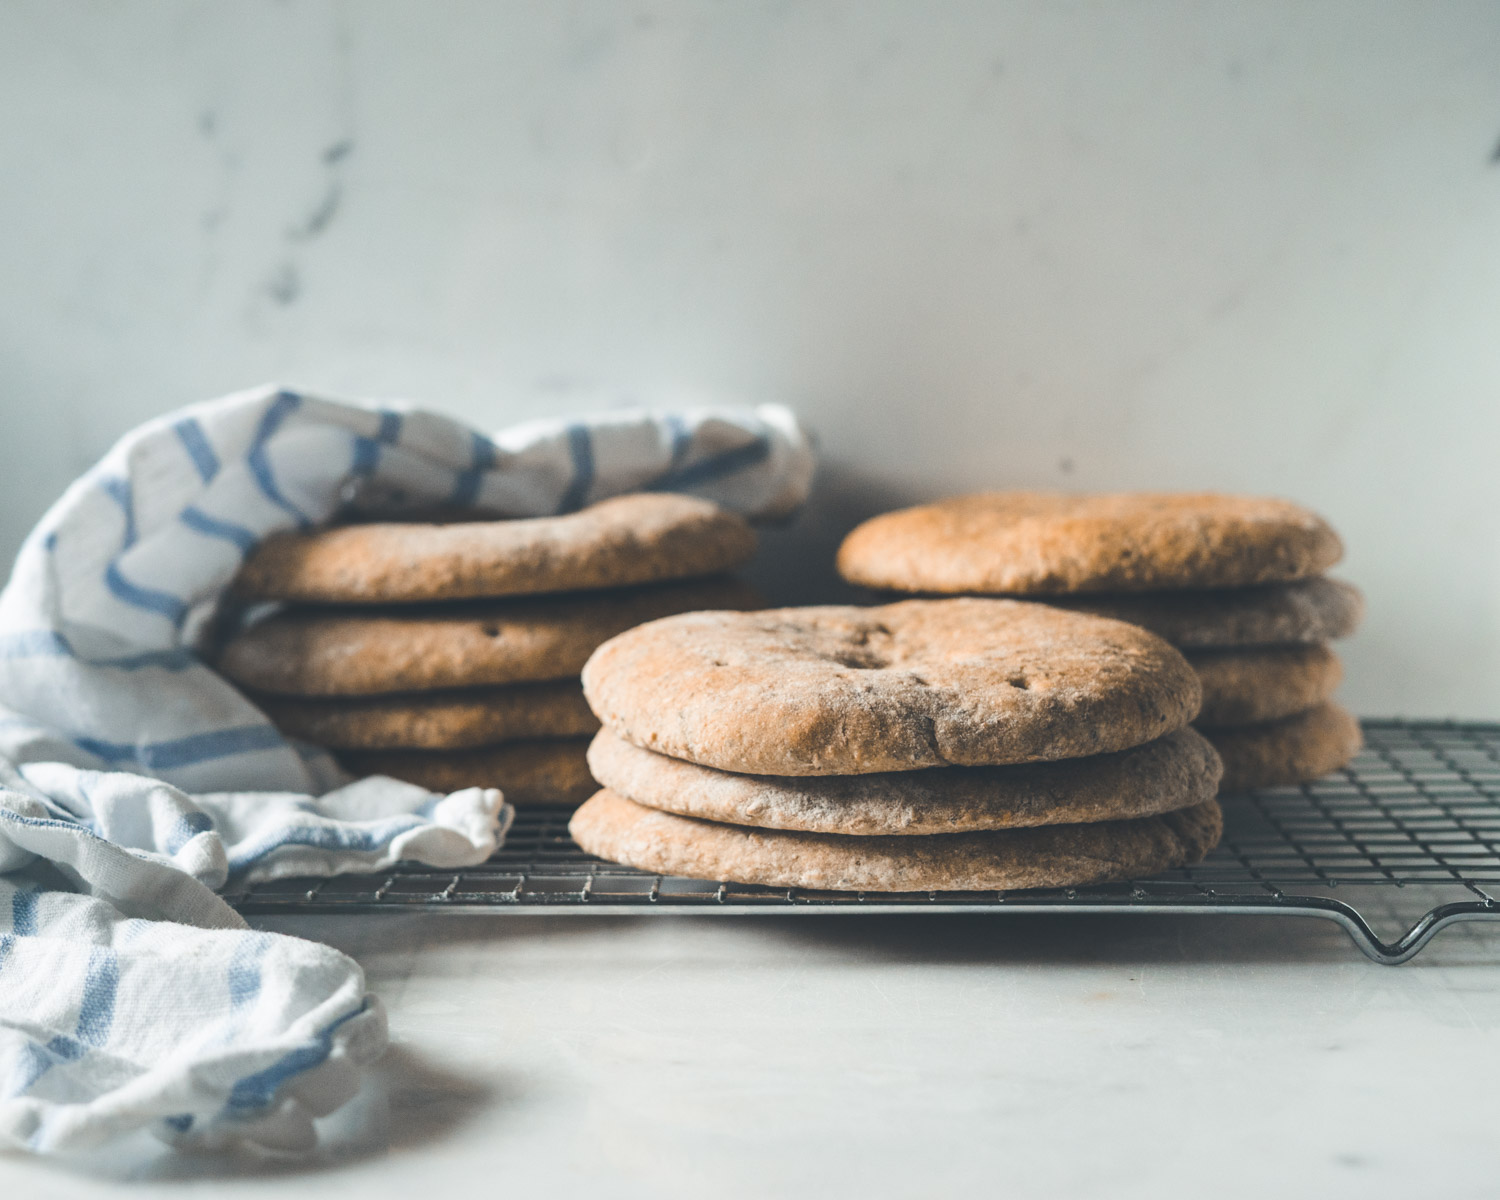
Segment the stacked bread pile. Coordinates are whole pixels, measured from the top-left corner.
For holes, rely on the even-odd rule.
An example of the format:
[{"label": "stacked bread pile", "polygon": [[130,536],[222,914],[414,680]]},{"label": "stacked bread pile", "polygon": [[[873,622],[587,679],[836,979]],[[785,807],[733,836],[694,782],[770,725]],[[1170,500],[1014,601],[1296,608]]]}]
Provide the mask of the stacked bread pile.
[{"label": "stacked bread pile", "polygon": [[569,830],[586,851],[650,871],[766,885],[866,891],[985,890],[1079,885],[1141,876],[1200,859],[1220,837],[1219,760],[1205,740],[1187,725],[1200,705],[1198,679],[1179,653],[1155,635],[1121,622],[1006,599],[912,600],[869,609],[841,606],[676,615],[624,633],[599,648],[583,670],[585,694],[603,725],[588,754],[594,775],[605,787],[573,815]]},{"label": "stacked bread pile", "polygon": [[1362,616],[1363,601],[1354,587],[1321,574],[1343,555],[1336,533],[1317,515],[1285,501],[1211,494],[1149,494],[1080,495],[1012,492],[965,496],[874,517],[851,532],[838,553],[839,571],[850,582],[886,591],[1023,596],[1140,624],[1181,648],[1201,679],[1204,703],[1197,722],[1224,759],[1224,791],[1292,784],[1318,777],[1347,763],[1362,745],[1356,718],[1330,699],[1343,671],[1327,642],[1353,632]]},{"label": "stacked bread pile", "polygon": [[472,786],[499,787],[513,804],[577,805],[595,789],[584,758],[589,737],[599,726],[583,698],[578,672],[595,647],[642,621],[696,609],[754,607],[751,589],[718,573],[743,563],[754,551],[755,536],[744,520],[706,501],[678,495],[638,494],[607,500],[573,514],[542,519],[353,525],[271,538],[250,557],[236,581],[236,592],[247,601],[278,601],[285,607],[233,636],[219,656],[220,671],[247,690],[283,733],[330,749],[357,775],[386,774],[444,793]]}]

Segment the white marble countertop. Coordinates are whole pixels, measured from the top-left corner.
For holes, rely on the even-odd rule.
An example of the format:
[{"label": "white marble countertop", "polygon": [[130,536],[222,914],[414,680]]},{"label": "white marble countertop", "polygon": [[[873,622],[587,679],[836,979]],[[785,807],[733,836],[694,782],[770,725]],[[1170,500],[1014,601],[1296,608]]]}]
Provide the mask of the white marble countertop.
[{"label": "white marble countertop", "polygon": [[1333,924],[1294,919],[1188,917],[605,918],[406,915],[279,919],[265,926],[329,941],[357,957],[389,1009],[393,1049],[360,1098],[329,1121],[320,1157],[302,1164],[180,1159],[141,1142],[78,1169],[0,1158],[0,1196],[40,1200],[139,1193],[191,1196],[359,1197],[923,1197],[966,1194],[1127,1198],[1182,1194],[1225,1196],[1492,1196],[1500,1192],[1500,1157],[1487,1100],[1500,1058],[1500,927],[1474,924],[1447,931],[1407,967],[1371,964]]}]

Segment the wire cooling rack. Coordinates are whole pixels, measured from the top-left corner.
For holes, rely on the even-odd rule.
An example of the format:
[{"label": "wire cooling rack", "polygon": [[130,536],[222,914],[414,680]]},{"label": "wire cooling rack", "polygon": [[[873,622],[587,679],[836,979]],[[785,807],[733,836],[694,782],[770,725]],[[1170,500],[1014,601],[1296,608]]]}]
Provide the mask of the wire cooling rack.
[{"label": "wire cooling rack", "polygon": [[[1500,920],[1500,808],[1500,724],[1366,720],[1366,747],[1348,768],[1310,784],[1224,797],[1226,828],[1221,845],[1200,864],[1131,883],[1067,889],[1006,892],[852,893],[764,887],[655,875],[595,859],[579,849],[566,834],[567,813],[543,810],[521,811],[503,848],[487,863],[455,873],[412,865],[373,875],[277,881],[254,886],[228,898],[245,914],[364,912],[415,909],[504,913],[1032,913],[1045,912],[1298,915],[1336,920],[1370,958],[1391,965],[1409,960],[1441,929],[1458,921]],[[1397,924],[1393,940],[1382,940],[1367,916],[1374,912]]]}]

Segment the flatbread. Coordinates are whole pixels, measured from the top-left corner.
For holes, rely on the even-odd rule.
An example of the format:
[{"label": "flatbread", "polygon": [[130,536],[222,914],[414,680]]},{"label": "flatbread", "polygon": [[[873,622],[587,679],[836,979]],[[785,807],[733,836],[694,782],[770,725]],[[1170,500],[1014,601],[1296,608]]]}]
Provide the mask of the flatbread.
[{"label": "flatbread", "polygon": [[1219,648],[1322,643],[1351,635],[1362,622],[1365,605],[1361,593],[1347,582],[1320,576],[1287,583],[1231,589],[1165,591],[1127,595],[1053,597],[1047,601],[1075,610],[1122,620],[1145,627],[1180,648]]},{"label": "flatbread", "polygon": [[240,685],[262,693],[310,696],[365,695],[498,685],[575,678],[594,648],[617,633],[661,616],[693,610],[756,607],[761,599],[746,585],[730,578],[536,599],[508,600],[382,610],[288,609],[248,628],[228,642],[217,663],[222,673]]},{"label": "flatbread", "polygon": [[954,765],[972,766],[1087,756],[1136,746],[1183,726],[1198,712],[1198,679],[1179,652],[1140,628],[1037,604],[993,599],[911,600],[874,608],[840,606],[687,614],[642,625],[604,644],[589,660],[582,675],[589,702],[606,727],[641,747],[722,770],[788,776],[860,774]]},{"label": "flatbread", "polygon": [[638,493],[602,501],[576,513],[551,517],[439,524],[378,522],[275,535],[257,546],[235,580],[234,591],[243,598],[325,604],[395,604],[610,588],[715,574],[742,564],[752,556],[757,539],[744,519],[706,500],[682,495]]},{"label": "flatbread", "polygon": [[685,817],[641,806],[606,789],[591,797],[569,820],[572,838],[588,853],[647,871],[701,879],[785,887],[878,892],[1005,890],[1078,886],[1142,878],[1198,861],[1217,843],[1222,831],[1222,814],[1215,800],[1161,815],[1121,821],[909,837],[862,837],[797,831],[754,829]]},{"label": "flatbread", "polygon": [[837,567],[846,580],[863,586],[907,592],[1034,595],[1252,586],[1317,575],[1340,559],[1343,547],[1333,530],[1314,513],[1283,500],[1207,493],[1072,494],[1045,492],[997,492],[957,497],[872,518],[851,531],[838,552]]},{"label": "flatbread", "polygon": [[333,749],[458,749],[492,745],[510,741],[589,735],[600,727],[575,680],[445,692],[407,693],[373,697],[297,698],[266,696],[255,701],[284,734]]},{"label": "flatbread", "polygon": [[441,752],[412,750],[352,751],[338,756],[346,768],[358,775],[386,775],[445,794],[471,787],[500,788],[507,802],[521,806],[575,807],[587,798],[597,786],[589,774],[586,759],[587,739],[578,738],[552,741],[521,742],[478,749]]},{"label": "flatbread", "polygon": [[1317,779],[1347,765],[1363,746],[1362,732],[1355,716],[1331,701],[1296,716],[1273,722],[1234,729],[1212,729],[1203,731],[1224,761],[1224,776],[1219,790],[1223,793],[1292,785]]},{"label": "flatbread", "polygon": [[788,777],[735,774],[674,759],[640,748],[606,730],[593,739],[588,755],[591,773],[604,787],[641,805],[686,816],[747,826],[864,836],[907,836],[1060,824],[1072,824],[1155,815],[1201,803],[1215,796],[1222,768],[1211,746],[1193,730],[1184,728],[1136,748],[1105,755],[1052,762],[989,767],[963,767],[852,776]]},{"label": "flatbread", "polygon": [[1198,674],[1203,693],[1202,706],[1195,723],[1201,728],[1240,726],[1271,721],[1301,713],[1330,698],[1342,679],[1342,666],[1336,655],[1323,645],[1186,651],[1186,657]]}]

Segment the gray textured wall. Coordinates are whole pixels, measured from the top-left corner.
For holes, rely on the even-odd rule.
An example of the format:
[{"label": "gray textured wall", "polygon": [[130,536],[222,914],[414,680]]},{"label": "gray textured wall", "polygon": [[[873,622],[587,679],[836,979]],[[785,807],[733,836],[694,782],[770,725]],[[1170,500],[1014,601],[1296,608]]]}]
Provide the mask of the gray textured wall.
[{"label": "gray textured wall", "polygon": [[267,379],[428,402],[490,426],[574,404],[589,387],[786,399],[817,428],[828,464],[814,512],[770,540],[758,573],[783,600],[836,596],[828,560],[837,537],[860,515],[913,498],[985,486],[1216,487],[1296,496],[1331,516],[1350,544],[1344,573],[1368,590],[1371,620],[1348,649],[1350,702],[1370,713],[1500,715],[1500,70],[1500,8],[1492,4],[630,3],[6,3],[0,7],[0,553],[7,557],[51,498],[129,425],[165,409]]}]

